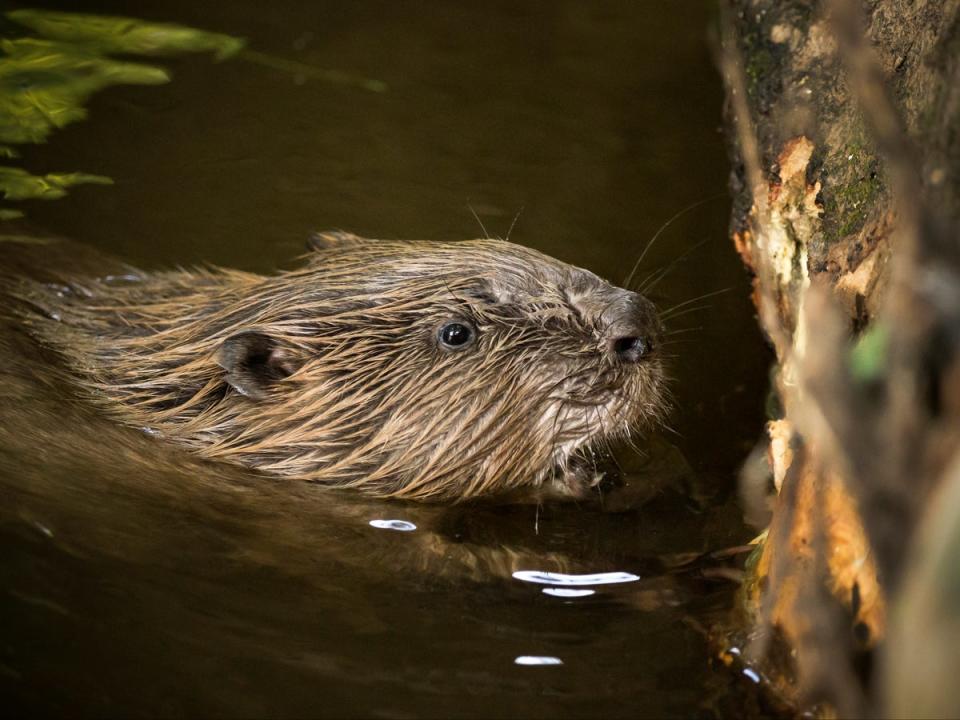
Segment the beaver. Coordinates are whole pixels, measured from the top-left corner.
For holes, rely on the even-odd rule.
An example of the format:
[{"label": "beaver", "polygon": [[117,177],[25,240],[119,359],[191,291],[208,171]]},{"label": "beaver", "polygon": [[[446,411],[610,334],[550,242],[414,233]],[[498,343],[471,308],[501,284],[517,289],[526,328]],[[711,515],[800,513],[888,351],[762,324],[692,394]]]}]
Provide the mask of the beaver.
[{"label": "beaver", "polygon": [[214,267],[146,273],[132,268],[116,275],[78,277],[65,270],[57,281],[8,275],[0,285],[24,330],[59,359],[80,394],[120,422],[185,447],[205,458],[240,464],[271,474],[359,490],[374,496],[448,502],[530,489],[575,497],[584,494],[597,478],[583,461],[591,449],[657,421],[666,407],[665,371],[659,350],[662,328],[654,304],[638,293],[619,288],[591,273],[514,243],[490,239],[451,242],[372,240],[341,231],[315,234],[302,267],[268,276]]}]

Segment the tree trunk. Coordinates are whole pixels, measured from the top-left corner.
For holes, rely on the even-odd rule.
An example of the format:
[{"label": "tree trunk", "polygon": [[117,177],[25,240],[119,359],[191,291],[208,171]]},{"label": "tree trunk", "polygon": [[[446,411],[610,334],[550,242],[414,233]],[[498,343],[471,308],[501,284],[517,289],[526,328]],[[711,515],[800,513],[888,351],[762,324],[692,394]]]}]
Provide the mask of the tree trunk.
[{"label": "tree trunk", "polygon": [[[768,424],[767,456],[748,462],[743,476],[747,507],[761,507],[768,476],[776,490],[767,538],[759,552],[747,597],[755,626],[747,662],[758,663],[781,691],[803,704],[825,703],[846,716],[866,713],[960,713],[960,560],[960,302],[960,0],[722,0],[721,63],[727,86],[727,125],[734,163],[732,237],[754,280],[754,301],[778,359],[775,387],[783,411]],[[927,558],[954,558],[952,576]],[[929,628],[929,637],[902,628]]]}]

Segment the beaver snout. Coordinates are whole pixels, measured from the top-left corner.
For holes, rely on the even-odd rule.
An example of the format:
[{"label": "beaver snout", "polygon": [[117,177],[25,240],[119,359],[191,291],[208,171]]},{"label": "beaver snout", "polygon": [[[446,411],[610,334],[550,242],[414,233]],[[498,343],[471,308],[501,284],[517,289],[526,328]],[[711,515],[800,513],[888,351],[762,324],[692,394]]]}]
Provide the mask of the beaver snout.
[{"label": "beaver snout", "polygon": [[620,363],[638,363],[651,356],[659,344],[660,325],[654,305],[640,294],[630,291],[617,289],[617,297],[610,305],[604,315],[609,324],[606,334],[608,338],[607,345],[609,351]]}]

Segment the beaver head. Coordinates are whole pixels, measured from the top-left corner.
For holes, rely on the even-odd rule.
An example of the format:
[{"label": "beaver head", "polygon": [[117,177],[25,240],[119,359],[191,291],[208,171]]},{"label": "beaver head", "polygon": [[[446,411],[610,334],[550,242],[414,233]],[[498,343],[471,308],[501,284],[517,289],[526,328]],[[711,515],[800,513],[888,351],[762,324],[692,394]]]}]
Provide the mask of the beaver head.
[{"label": "beaver head", "polygon": [[227,270],[156,273],[126,284],[93,282],[85,295],[66,300],[45,335],[57,345],[90,396],[121,420],[192,448],[203,456],[240,463],[272,473],[358,489],[381,496],[450,500],[543,485],[564,472],[583,450],[657,418],[664,406],[664,372],[658,351],[661,327],[653,305],[640,295],[613,286],[589,272],[509,242],[485,240],[448,243],[365,240],[340,232],[315,237],[312,254],[303,268],[267,277]]}]

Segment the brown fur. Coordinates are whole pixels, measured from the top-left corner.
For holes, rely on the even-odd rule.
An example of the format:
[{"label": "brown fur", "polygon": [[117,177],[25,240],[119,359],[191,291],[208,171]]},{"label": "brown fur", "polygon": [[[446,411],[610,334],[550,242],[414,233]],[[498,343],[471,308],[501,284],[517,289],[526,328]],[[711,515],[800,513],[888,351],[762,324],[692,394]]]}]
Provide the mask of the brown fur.
[{"label": "brown fur", "polygon": [[[343,234],[327,234],[302,268],[268,277],[224,269],[163,272],[120,280],[77,278],[67,287],[21,280],[7,290],[33,310],[20,313],[32,335],[59,353],[84,394],[117,419],[185,446],[205,457],[251,466],[270,473],[358,489],[374,495],[449,501],[543,485],[569,469],[571,458],[587,447],[627,433],[636,425],[655,419],[665,406],[661,360],[655,351],[627,363],[612,350],[617,338],[641,335],[656,346],[661,327],[651,304],[638,295],[611,286],[593,274],[508,242],[481,240],[452,243],[368,241]],[[476,330],[472,344],[454,351],[440,346],[437,329],[449,321],[461,321]]]}]

